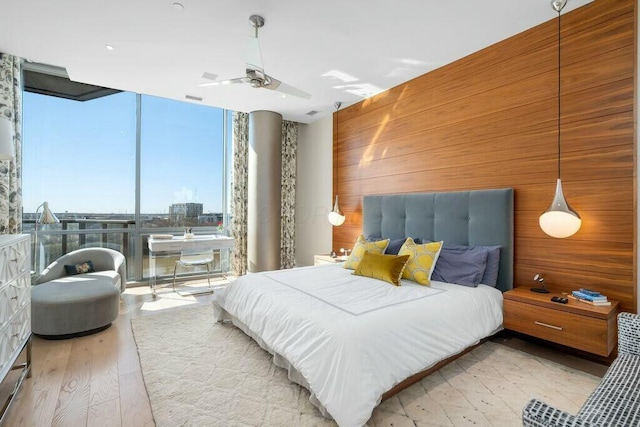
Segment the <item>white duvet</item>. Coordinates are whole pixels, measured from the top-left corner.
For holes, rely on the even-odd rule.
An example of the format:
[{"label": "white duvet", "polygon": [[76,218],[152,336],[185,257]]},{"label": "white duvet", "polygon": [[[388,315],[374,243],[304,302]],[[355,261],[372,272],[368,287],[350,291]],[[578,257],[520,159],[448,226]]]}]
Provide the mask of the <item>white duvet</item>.
[{"label": "white duvet", "polygon": [[405,379],[474,344],[498,330],[502,324],[502,295],[500,291],[484,285],[472,288],[438,282],[426,287],[404,280],[399,288],[382,281],[355,276],[340,265],[323,265],[278,271],[250,274],[242,277],[217,295],[220,316],[232,315],[243,324],[273,351],[283,356],[305,379],[318,400],[340,426],[361,426],[366,423],[384,393]]}]

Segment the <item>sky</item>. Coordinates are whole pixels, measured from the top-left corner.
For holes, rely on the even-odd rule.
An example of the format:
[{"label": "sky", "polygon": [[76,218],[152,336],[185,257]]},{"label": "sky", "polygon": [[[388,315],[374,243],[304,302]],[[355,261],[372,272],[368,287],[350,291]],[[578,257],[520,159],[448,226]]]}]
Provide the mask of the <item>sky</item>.
[{"label": "sky", "polygon": [[[135,210],[135,189],[136,95],[127,91],[89,101],[81,102],[25,92],[23,100],[23,204],[25,213],[33,212],[45,200],[54,212],[103,213],[133,214]],[[142,95],[141,108],[141,213],[167,213],[171,203],[202,202],[204,212],[222,212],[223,134],[223,110],[189,103]]]}]

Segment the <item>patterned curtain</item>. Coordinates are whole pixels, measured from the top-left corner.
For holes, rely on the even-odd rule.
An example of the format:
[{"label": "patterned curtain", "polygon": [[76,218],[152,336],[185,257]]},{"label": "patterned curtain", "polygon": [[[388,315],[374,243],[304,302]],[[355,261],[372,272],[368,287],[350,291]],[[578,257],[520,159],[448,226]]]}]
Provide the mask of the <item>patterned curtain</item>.
[{"label": "patterned curtain", "polygon": [[232,235],[235,240],[235,247],[232,261],[233,273],[238,276],[246,274],[247,266],[247,212],[248,190],[248,135],[249,113],[233,112],[233,170],[231,204],[231,223]]},{"label": "patterned curtain", "polygon": [[282,162],[281,185],[281,266],[282,270],[295,267],[295,202],[296,180],[296,161],[298,126],[297,122],[283,121],[282,128]]},{"label": "patterned curtain", "polygon": [[17,234],[22,232],[22,217],[21,158],[22,154],[21,141],[22,120],[21,115],[22,110],[21,63],[22,59],[6,54],[0,53],[0,120],[8,120],[13,123],[13,133],[14,155],[12,160],[0,161],[0,234]]}]

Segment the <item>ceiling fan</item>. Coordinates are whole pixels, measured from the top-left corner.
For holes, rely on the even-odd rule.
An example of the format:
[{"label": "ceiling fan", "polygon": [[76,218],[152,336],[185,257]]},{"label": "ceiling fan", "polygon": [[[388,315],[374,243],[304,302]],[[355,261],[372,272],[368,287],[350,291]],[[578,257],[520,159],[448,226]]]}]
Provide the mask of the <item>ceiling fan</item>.
[{"label": "ceiling fan", "polygon": [[[266,74],[264,71],[258,38],[258,29],[264,26],[265,21],[263,17],[258,15],[250,15],[249,20],[255,31],[255,36],[250,38],[250,43],[246,68],[246,76],[227,80],[206,82],[198,85],[203,87],[210,86],[225,85],[241,83],[247,83],[256,88],[263,88],[277,91],[282,93],[307,99],[312,98],[310,94],[286,84],[275,78]],[[205,72],[202,77],[209,79],[215,78],[215,75]]]}]

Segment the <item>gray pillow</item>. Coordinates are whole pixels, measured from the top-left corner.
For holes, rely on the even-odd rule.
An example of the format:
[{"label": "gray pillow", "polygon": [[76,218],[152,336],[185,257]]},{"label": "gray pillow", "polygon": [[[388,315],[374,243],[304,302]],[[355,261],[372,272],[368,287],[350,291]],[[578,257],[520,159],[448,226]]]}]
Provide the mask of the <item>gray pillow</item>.
[{"label": "gray pillow", "polygon": [[495,287],[497,286],[497,282],[499,270],[500,254],[501,246],[470,246],[454,245],[445,245],[446,248],[462,250],[474,248],[485,250],[487,253],[487,257],[486,268],[480,283],[490,286]]},{"label": "gray pillow", "polygon": [[482,280],[487,266],[488,250],[481,247],[470,247],[455,245],[444,245],[438,258],[433,272],[431,278],[433,280],[462,285],[472,287],[476,287]]},{"label": "gray pillow", "polygon": [[498,272],[499,272],[500,256],[501,246],[476,246],[487,250],[487,265],[482,279],[480,283],[490,286],[495,287],[497,286]]},{"label": "gray pillow", "polygon": [[406,240],[406,238],[401,238],[403,239],[391,239],[385,251],[385,254],[398,255],[399,252],[402,246]]},{"label": "gray pillow", "polygon": [[[399,239],[390,239],[389,245],[387,247],[384,254],[398,255],[399,251],[407,238],[406,237]],[[383,240],[381,237],[367,237],[367,241],[372,242]],[[423,241],[419,238],[415,238],[413,242],[420,245]]]}]

